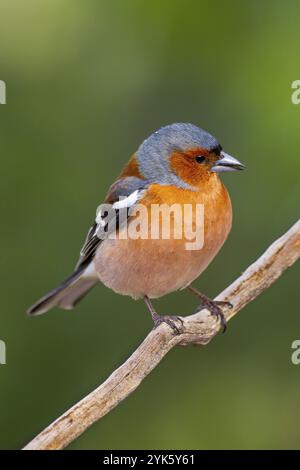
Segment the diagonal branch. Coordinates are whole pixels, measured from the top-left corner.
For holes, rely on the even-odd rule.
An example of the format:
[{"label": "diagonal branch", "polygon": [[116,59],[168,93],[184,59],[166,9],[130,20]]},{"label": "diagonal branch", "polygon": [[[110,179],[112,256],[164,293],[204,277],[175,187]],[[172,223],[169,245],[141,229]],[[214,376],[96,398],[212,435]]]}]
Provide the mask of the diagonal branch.
[{"label": "diagonal branch", "polygon": [[[31,441],[24,449],[31,450],[63,449],[80,435],[90,426],[108,413],[138,387],[142,381],[159,363],[166,354],[176,345],[187,345],[191,344],[206,345],[218,333],[220,326],[207,310],[203,309],[194,314],[183,318],[183,323],[180,335],[175,335],[172,329],[166,324],[162,324],[156,329],[151,331],[142,343],[126,362],[113,372],[104,383],[72,407]],[[223,309],[227,321],[276,281],[286,269],[292,265],[300,256],[300,219],[284,235],[273,243],[258,260],[251,265],[237,280],[216,297],[216,300],[229,301],[233,304],[233,309]]]}]

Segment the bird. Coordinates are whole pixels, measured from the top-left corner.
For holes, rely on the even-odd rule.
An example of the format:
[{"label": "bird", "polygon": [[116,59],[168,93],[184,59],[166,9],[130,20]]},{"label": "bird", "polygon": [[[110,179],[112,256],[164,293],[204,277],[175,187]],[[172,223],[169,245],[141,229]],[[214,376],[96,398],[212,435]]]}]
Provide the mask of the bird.
[{"label": "bird", "polygon": [[[44,296],[30,307],[27,312],[30,315],[42,314],[55,307],[71,309],[99,282],[103,284],[117,293],[144,300],[150,312],[155,327],[164,322],[170,326],[176,335],[179,331],[177,319],[182,322],[182,318],[174,315],[158,314],[153,304],[153,300],[175,291],[186,289],[197,296],[201,302],[220,322],[225,331],[226,325],[222,307],[232,307],[229,302],[214,301],[193,287],[192,282],[200,276],[220,250],[229,235],[232,225],[232,206],[230,196],[220,177],[221,172],[243,170],[246,166],[224,151],[218,140],[208,132],[191,123],[174,123],[160,128],[143,141],[124,167],[114,183],[110,187],[102,205],[97,208],[96,217],[88,232],[80,253],[79,259],[72,274],[57,287]],[[191,216],[192,224],[197,234],[201,229],[203,233],[203,245],[198,249],[187,249],[187,236],[176,237],[175,232],[179,225],[184,229],[186,223],[171,217],[173,224],[169,232],[169,238],[160,236],[151,237],[155,219],[149,217],[152,207],[164,205],[169,207],[175,204],[181,208],[188,205],[193,209],[197,206],[203,207],[203,218],[200,226],[193,211]],[[140,223],[147,221],[145,232],[148,237],[128,236],[129,229],[135,228],[137,217],[137,207],[145,207],[145,212],[140,215]]]}]

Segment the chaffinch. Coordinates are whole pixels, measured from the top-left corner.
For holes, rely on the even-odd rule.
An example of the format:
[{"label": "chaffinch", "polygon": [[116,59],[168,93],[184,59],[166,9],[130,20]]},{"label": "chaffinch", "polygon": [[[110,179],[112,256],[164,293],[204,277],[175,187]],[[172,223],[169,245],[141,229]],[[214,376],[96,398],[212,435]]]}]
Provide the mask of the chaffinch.
[{"label": "chaffinch", "polygon": [[[237,160],[224,152],[216,138],[194,125],[186,123],[177,123],[161,128],[144,141],[126,165],[116,181],[110,188],[105,199],[104,210],[102,206],[98,209],[96,219],[89,231],[80,253],[80,257],[73,273],[63,283],[39,300],[28,310],[29,314],[41,314],[56,306],[65,309],[71,309],[93,287],[100,281],[117,293],[130,296],[135,299],[144,299],[149,309],[155,325],[166,321],[174,331],[179,332],[173,317],[157,314],[150,299],[158,298],[174,291],[185,288],[197,295],[208,309],[219,318],[225,329],[225,322],[219,302],[213,301],[192,287],[191,283],[202,273],[218,252],[229,234],[232,223],[232,210],[230,198],[224,185],[219,178],[218,173],[224,171],[241,170],[245,167]],[[158,236],[152,237],[153,219],[149,220],[150,211],[154,207],[165,205],[172,208],[175,204],[182,208],[188,205],[192,207],[191,219],[193,228],[197,233],[202,229],[204,237],[203,242],[199,249],[187,249],[187,236],[176,237],[175,232],[179,225],[185,228],[185,221],[178,221],[172,213],[169,237],[163,237],[160,230]],[[146,222],[146,237],[128,236],[128,232],[133,228],[137,218],[136,208],[141,206],[147,209],[141,214],[139,224]],[[197,206],[204,208],[204,217],[199,223],[193,209]],[[161,222],[161,214],[156,212],[156,216]]]}]

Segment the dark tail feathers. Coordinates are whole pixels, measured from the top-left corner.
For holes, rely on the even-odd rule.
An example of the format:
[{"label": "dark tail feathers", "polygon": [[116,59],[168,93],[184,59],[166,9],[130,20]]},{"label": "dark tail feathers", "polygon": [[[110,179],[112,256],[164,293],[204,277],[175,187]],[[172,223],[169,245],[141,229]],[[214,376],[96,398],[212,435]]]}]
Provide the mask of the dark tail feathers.
[{"label": "dark tail feathers", "polygon": [[29,308],[27,312],[30,315],[36,315],[44,313],[56,306],[57,306],[63,309],[72,309],[87,293],[98,281],[96,278],[84,277],[85,265],[74,272],[71,276],[66,279],[56,288],[44,296]]}]

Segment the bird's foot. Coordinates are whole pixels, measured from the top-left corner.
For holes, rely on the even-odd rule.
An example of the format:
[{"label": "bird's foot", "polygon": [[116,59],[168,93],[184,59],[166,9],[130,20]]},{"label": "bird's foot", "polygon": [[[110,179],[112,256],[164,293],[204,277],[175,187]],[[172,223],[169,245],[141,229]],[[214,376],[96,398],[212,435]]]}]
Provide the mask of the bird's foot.
[{"label": "bird's foot", "polygon": [[222,307],[233,308],[233,306],[230,302],[224,301],[219,301],[213,300],[198,291],[194,288],[190,286],[189,285],[188,290],[196,295],[201,299],[201,307],[211,311],[209,312],[219,320],[222,327],[223,334],[226,331],[227,325],[226,319],[223,312]]},{"label": "bird's foot", "polygon": [[180,327],[178,327],[175,323],[175,321],[180,322],[182,327],[183,323],[183,319],[179,316],[161,315],[156,314],[158,313],[154,313],[153,312],[152,317],[154,324],[154,329],[158,327],[161,323],[165,323],[170,326],[176,335],[180,334],[181,332]]},{"label": "bird's foot", "polygon": [[202,308],[206,308],[209,312],[219,320],[222,328],[223,333],[226,331],[227,327],[227,322],[221,307],[225,307],[232,308],[233,306],[229,302],[219,301],[215,301],[211,299],[207,298],[208,299],[202,300],[201,305]]},{"label": "bird's foot", "polygon": [[144,300],[150,312],[152,319],[154,323],[154,329],[158,327],[161,323],[165,323],[169,325],[177,336],[179,334],[181,333],[181,328],[176,325],[176,321],[181,323],[181,327],[183,325],[183,321],[181,317],[178,316],[162,315],[157,314],[150,300],[147,296],[144,296]]}]

